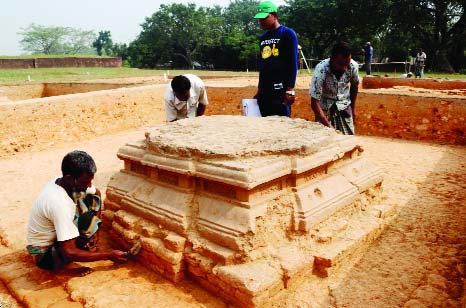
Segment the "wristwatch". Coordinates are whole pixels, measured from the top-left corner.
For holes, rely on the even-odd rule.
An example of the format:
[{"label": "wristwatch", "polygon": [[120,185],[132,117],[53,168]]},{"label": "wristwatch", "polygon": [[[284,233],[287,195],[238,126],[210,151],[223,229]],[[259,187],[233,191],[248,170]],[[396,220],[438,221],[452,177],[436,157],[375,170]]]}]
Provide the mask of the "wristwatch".
[{"label": "wristwatch", "polygon": [[287,93],[286,94],[293,96],[295,96],[295,91],[293,90],[289,90],[285,92]]}]

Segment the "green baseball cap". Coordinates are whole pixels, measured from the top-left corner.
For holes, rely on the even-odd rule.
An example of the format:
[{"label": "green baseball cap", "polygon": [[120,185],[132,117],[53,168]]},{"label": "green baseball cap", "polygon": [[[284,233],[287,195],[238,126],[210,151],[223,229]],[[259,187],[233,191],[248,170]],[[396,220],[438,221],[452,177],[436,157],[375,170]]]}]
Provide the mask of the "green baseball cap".
[{"label": "green baseball cap", "polygon": [[278,8],[277,7],[273,2],[269,1],[263,1],[258,4],[258,11],[256,15],[253,17],[256,19],[262,19],[268,17],[269,13],[278,12]]}]

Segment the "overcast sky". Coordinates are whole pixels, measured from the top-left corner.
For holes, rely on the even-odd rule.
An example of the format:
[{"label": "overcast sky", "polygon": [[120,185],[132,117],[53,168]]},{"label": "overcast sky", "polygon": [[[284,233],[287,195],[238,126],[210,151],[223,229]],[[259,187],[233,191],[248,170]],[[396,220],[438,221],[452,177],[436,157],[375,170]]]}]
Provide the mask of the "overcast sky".
[{"label": "overcast sky", "polygon": [[[172,3],[185,3],[194,2],[198,6],[211,6],[215,4],[225,7],[229,4],[230,0],[158,0],[83,0],[76,1],[69,0],[0,0],[0,55],[20,55],[24,53],[21,49],[19,43],[22,37],[16,33],[33,23],[45,26],[60,26],[78,28],[84,30],[93,30],[97,33],[102,30],[110,30],[114,43],[128,43],[136,38],[141,30],[140,26],[144,21],[145,17],[151,16],[159,7],[161,3],[167,4]],[[276,5],[284,4],[284,0],[275,0]]]}]

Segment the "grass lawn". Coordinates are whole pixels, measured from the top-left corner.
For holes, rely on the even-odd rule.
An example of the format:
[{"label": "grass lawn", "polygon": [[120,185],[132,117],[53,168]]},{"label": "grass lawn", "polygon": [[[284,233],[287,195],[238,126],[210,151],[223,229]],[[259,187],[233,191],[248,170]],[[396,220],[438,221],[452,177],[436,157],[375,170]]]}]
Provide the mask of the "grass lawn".
[{"label": "grass lawn", "polygon": [[138,77],[162,75],[167,72],[171,75],[190,73],[202,75],[233,75],[237,76],[243,74],[246,76],[251,75],[257,75],[257,73],[235,72],[220,71],[178,70],[153,70],[130,68],[106,68],[84,67],[78,68],[42,68],[20,69],[0,69],[0,84],[15,84],[27,82],[29,75],[32,82],[64,82],[83,81],[95,79],[110,78]]},{"label": "grass lawn", "polygon": [[[77,68],[42,68],[20,69],[0,69],[0,84],[18,84],[28,82],[28,75],[32,82],[62,82],[85,81],[95,79],[134,77],[155,76],[159,76],[168,73],[173,76],[180,74],[191,73],[206,76],[206,75],[221,76],[229,75],[236,76],[258,76],[257,72],[218,71],[198,70],[168,70],[164,69],[156,70],[129,68],[107,68],[85,67]],[[423,78],[466,79],[466,74],[447,74],[427,72]],[[390,77],[400,77],[402,73],[388,72],[372,72],[377,75],[382,76],[386,74]],[[299,76],[309,75],[308,70],[300,70]],[[365,77],[364,71],[360,71],[360,76]],[[313,71],[311,70],[311,76]]]}]

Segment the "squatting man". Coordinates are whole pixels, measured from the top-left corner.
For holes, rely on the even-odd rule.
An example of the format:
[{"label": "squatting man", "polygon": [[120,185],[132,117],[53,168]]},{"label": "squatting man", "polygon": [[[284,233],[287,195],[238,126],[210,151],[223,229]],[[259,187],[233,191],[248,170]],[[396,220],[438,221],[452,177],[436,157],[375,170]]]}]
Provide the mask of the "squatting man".
[{"label": "squatting man", "polygon": [[174,77],[166,90],[164,98],[165,102],[166,118],[167,122],[171,122],[179,120],[203,115],[205,111],[208,101],[207,95],[203,81],[197,76],[190,74],[185,74]]},{"label": "squatting man", "polygon": [[[66,154],[61,163],[62,176],[47,183],[38,197],[33,204],[27,228],[27,250],[33,257],[35,264],[40,268],[57,272],[63,270],[65,266],[74,261],[87,262],[102,260],[109,260],[120,263],[125,262],[132,253],[137,254],[133,248],[131,252],[118,250],[98,251],[97,245],[98,235],[97,231],[101,222],[99,218],[101,201],[100,196],[100,191],[91,184],[96,172],[96,166],[92,157],[85,152],[76,150]],[[81,274],[85,274],[91,271],[88,267],[79,267],[69,271]]]}]

